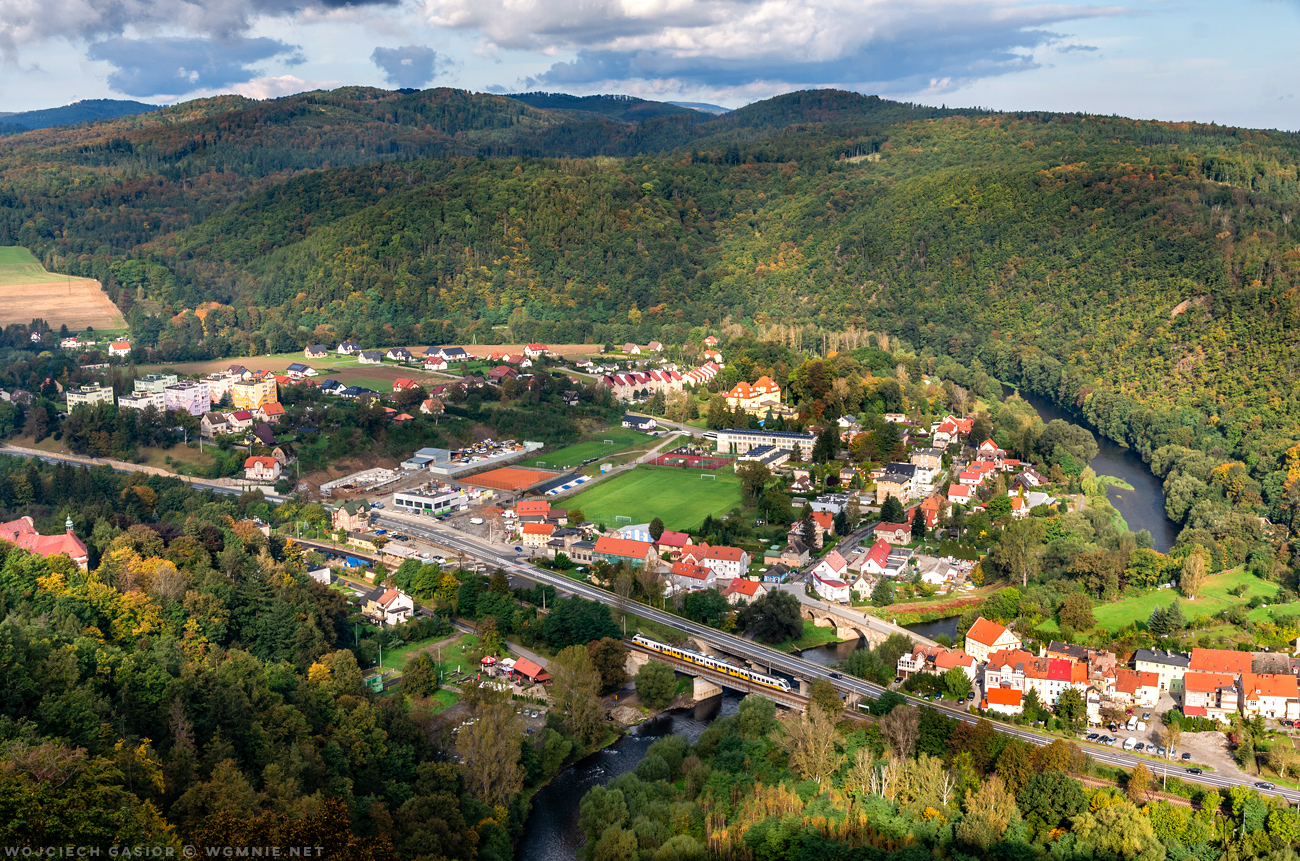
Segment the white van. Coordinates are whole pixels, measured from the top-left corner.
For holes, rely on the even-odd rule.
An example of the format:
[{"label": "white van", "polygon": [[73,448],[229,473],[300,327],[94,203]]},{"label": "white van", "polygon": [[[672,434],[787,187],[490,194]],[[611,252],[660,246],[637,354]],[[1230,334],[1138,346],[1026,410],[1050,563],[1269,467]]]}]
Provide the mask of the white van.
[{"label": "white van", "polygon": [[1138,718],[1135,716],[1131,716],[1127,722],[1125,728],[1130,732],[1134,731],[1137,727],[1138,723]]},{"label": "white van", "polygon": [[1146,732],[1147,726],[1144,721],[1137,721],[1137,732]]},{"label": "white van", "polygon": [[1136,740],[1132,737],[1128,737],[1125,741],[1122,747],[1125,752],[1131,751],[1135,748],[1136,744]]}]

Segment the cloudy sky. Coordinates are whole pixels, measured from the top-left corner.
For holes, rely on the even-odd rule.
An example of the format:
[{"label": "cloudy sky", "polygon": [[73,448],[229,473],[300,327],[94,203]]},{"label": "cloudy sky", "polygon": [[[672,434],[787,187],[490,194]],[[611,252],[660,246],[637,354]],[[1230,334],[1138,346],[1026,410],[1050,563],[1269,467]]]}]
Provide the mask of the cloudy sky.
[{"label": "cloudy sky", "polygon": [[0,0],[0,112],[56,106],[83,98],[129,98],[161,104],[228,91],[261,98],[348,84],[395,87],[451,86],[480,91],[548,90],[575,93],[629,93],[652,99],[700,101],[735,107],[786,91],[832,86],[932,104],[1079,111],[1300,130],[1300,0],[669,0]]}]

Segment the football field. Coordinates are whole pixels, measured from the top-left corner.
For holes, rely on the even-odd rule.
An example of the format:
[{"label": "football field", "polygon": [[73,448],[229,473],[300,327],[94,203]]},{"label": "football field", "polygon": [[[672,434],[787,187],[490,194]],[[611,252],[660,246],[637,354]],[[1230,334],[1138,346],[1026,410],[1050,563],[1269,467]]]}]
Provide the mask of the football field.
[{"label": "football field", "polygon": [[588,519],[611,527],[648,522],[658,515],[667,528],[681,531],[697,528],[708,515],[723,515],[741,504],[740,482],[733,472],[717,471],[701,479],[701,471],[675,468],[640,466],[630,472],[608,479],[585,491],[558,504],[571,509],[580,508]]}]

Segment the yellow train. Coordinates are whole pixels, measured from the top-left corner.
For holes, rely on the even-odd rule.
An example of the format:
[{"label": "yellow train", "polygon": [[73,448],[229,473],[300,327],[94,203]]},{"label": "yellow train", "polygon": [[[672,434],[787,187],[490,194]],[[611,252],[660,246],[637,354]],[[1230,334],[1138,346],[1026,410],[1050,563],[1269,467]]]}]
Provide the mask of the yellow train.
[{"label": "yellow train", "polygon": [[690,662],[733,677],[745,679],[755,684],[791,693],[792,689],[790,683],[782,678],[770,676],[737,666],[728,662],[689,650],[659,642],[637,634],[632,638],[634,643],[646,649],[668,655],[683,661]]}]

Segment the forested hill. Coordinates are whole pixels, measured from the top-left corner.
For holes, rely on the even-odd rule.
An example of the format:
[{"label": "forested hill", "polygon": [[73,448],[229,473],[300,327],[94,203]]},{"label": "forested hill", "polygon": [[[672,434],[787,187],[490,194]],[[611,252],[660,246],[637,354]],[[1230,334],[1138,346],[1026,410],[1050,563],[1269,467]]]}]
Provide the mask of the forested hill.
[{"label": "forested hill", "polygon": [[[407,93],[352,88],[259,103],[233,97],[190,103],[115,123],[13,136],[0,160],[0,243],[28,245],[52,268],[100,277],[126,309],[140,340],[173,357],[281,349],[348,336],[371,343],[415,343],[426,333],[454,331],[466,340],[492,326],[509,326],[511,340],[680,341],[693,327],[743,323],[762,336],[831,343],[846,329],[885,331],[916,351],[951,357],[1087,410],[1105,433],[1147,451],[1164,444],[1192,445],[1248,464],[1276,458],[1300,435],[1296,345],[1300,259],[1296,136],[1276,132],[1056,114],[995,114],[927,108],[836,91],[794,93],[711,118],[682,113],[636,121],[552,112],[507,98],[446,90]],[[176,313],[212,300],[223,304],[200,325]]]}]

